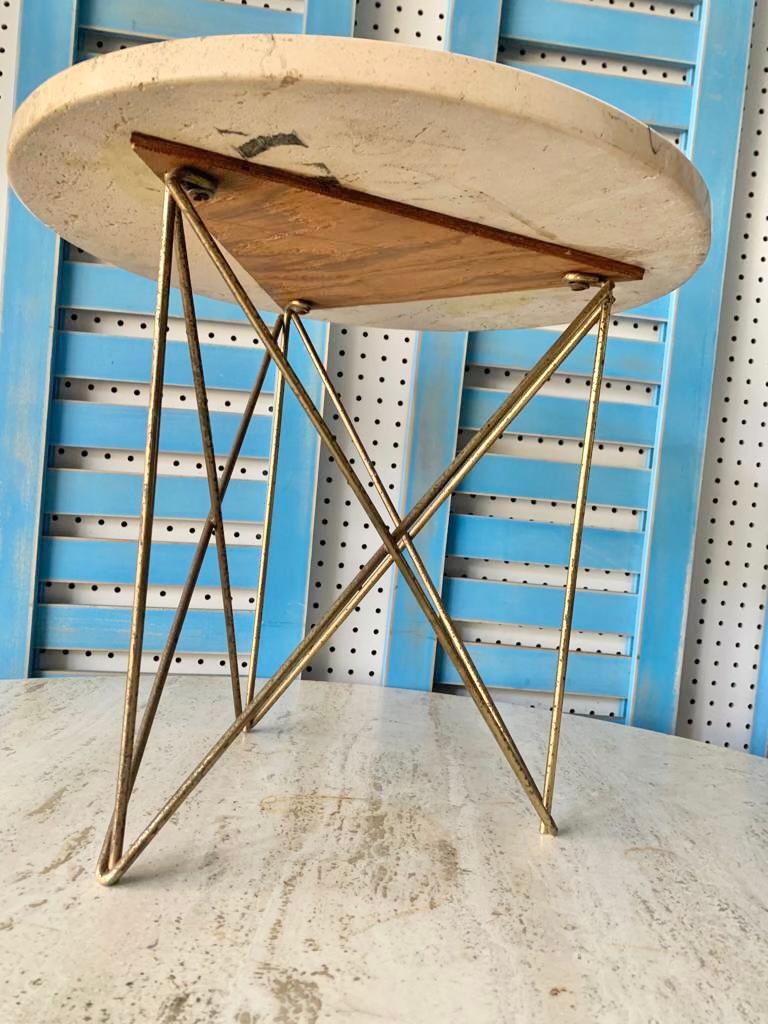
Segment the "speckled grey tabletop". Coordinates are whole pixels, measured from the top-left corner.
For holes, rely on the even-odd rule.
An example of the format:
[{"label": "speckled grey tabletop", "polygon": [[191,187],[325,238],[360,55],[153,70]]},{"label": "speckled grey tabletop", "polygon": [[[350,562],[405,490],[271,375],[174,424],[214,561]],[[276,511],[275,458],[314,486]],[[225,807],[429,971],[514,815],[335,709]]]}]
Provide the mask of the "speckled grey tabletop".
[{"label": "speckled grey tabletop", "polygon": [[[571,716],[565,720],[556,811],[561,836],[540,837],[536,819],[470,701],[457,697],[325,683],[298,683],[253,734],[239,741],[117,888],[103,889],[93,880],[94,865],[111,806],[121,703],[121,682],[101,679],[2,683],[0,717],[3,755],[0,938],[0,1022],[301,1024],[380,1021],[419,1024],[763,1022],[768,1020],[768,763],[741,754]],[[226,724],[230,710],[226,683],[186,677],[170,684],[129,817],[129,836],[134,835]],[[505,716],[529,763],[541,775],[548,718],[541,712],[504,705]]]}]

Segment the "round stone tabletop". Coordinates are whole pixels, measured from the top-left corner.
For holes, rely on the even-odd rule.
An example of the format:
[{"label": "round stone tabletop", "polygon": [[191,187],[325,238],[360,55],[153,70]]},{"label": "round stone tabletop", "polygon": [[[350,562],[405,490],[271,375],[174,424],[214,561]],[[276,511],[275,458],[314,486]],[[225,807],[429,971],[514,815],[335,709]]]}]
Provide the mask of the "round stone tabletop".
[{"label": "round stone tabletop", "polygon": [[[613,1024],[756,1024],[764,1022],[768,972],[768,761],[698,743],[566,715],[554,806],[560,837],[541,837],[535,815],[470,699],[319,681],[296,683],[253,733],[237,742],[117,887],[104,889],[95,881],[94,868],[111,806],[121,713],[120,679],[5,681],[0,692],[0,729],[3,739],[0,942],[3,1019],[15,1024],[154,1021],[178,1024]],[[128,836],[135,835],[232,716],[226,681],[186,677],[170,681],[131,805]],[[534,774],[540,777],[545,755],[548,714],[502,703],[503,714]]]},{"label": "round stone tabletop", "polygon": [[[81,63],[46,82],[22,104],[13,122],[9,163],[11,183],[24,204],[66,239],[104,261],[152,278],[156,272],[162,184],[131,149],[129,137],[135,131],[308,176],[325,177],[359,191],[642,267],[644,280],[617,285],[617,310],[634,308],[678,287],[702,264],[709,247],[709,203],[706,187],[690,161],[666,139],[614,107],[541,76],[475,59],[388,43],[325,37],[240,35],[177,40],[136,47]],[[555,324],[570,321],[583,304],[583,296],[562,288],[328,310],[323,315],[339,323],[437,329],[478,329]],[[193,279],[199,293],[226,300],[230,296],[195,241],[190,239]],[[268,296],[251,280],[250,294],[260,308],[274,308]]]}]

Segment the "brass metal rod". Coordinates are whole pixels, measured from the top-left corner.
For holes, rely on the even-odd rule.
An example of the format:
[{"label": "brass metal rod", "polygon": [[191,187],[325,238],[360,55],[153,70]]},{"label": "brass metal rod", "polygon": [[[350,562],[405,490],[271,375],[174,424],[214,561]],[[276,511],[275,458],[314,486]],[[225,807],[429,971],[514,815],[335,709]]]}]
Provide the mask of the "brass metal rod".
[{"label": "brass metal rod", "polygon": [[[404,518],[391,536],[402,546],[402,537],[407,532],[413,537],[426,524],[437,509],[492,446],[497,438],[528,403],[598,321],[603,301],[610,288],[604,285],[496,411],[457,455],[447,468]],[[265,326],[244,288],[232,270],[183,189],[171,178],[169,186],[203,246],[236,300],[256,330],[261,334]],[[379,548],[360,573],[383,561],[384,572],[392,563],[385,548]],[[342,603],[345,590],[326,616],[330,616],[336,607]],[[310,640],[308,636],[293,654],[297,655]],[[351,592],[355,585],[354,579],[347,589]]]},{"label": "brass metal rod", "polygon": [[[188,575],[183,588],[165,646],[161,655],[135,740],[129,794],[135,784],[148,740],[170,670],[177,645],[213,531],[213,519],[210,511],[202,527]],[[229,455],[219,482],[220,498],[224,498],[262,390],[271,361],[269,354],[265,352],[249,396]],[[112,826],[111,820],[99,857],[99,870],[103,872],[107,867],[107,856]],[[278,341],[282,328],[282,318],[279,318],[273,330],[273,337]]]},{"label": "brass metal rod", "polygon": [[[476,706],[489,727],[501,750],[527,793],[538,796],[538,789],[492,697],[451,619],[420,555],[408,533],[403,533],[403,546],[410,558],[442,628],[440,641],[456,668]],[[399,514],[351,418],[336,391],[299,315],[292,310],[289,314],[295,324],[310,359],[322,383],[323,387],[352,443],[392,523],[397,528],[400,524]],[[557,830],[552,818],[541,820],[542,828],[551,833]]]},{"label": "brass metal rod", "polygon": [[446,613],[438,614],[401,550],[401,546],[395,542],[378,510],[333,433],[280,348],[273,344],[266,326],[199,216],[185,190],[178,182],[170,178],[167,187],[191,222],[202,243],[208,247],[209,253],[253,326],[258,332],[277,369],[290,388],[327,449],[331,452],[338,467],[380,538],[388,555],[399,571],[448,656],[470,692],[534,808],[549,832],[556,832],[556,827],[542,800],[542,796],[490,696],[471,663],[469,656]]},{"label": "brass metal rod", "polygon": [[175,230],[175,255],[185,323],[185,328],[192,371],[210,501],[210,515],[212,519],[217,553],[234,712],[236,717],[242,710],[242,697],[240,685],[232,596],[219,486],[202,357],[200,346],[188,256],[181,213],[177,211]]},{"label": "brass metal rod", "polygon": [[[264,608],[273,514],[282,425],[284,390],[284,377],[276,367],[275,389],[273,399],[272,425],[264,519],[262,527],[261,550],[254,609],[252,644],[247,680],[246,703],[250,703],[254,698]],[[287,358],[290,329],[290,320],[285,313],[281,315],[282,329],[282,350]]]},{"label": "brass metal rod", "polygon": [[[597,322],[609,286],[604,285],[496,411],[460,452],[420,500],[403,519],[392,535],[402,545],[401,531],[414,537],[503,432],[541,388]],[[270,682],[282,681],[284,673],[298,674],[338,625],[342,623],[392,564],[385,548],[379,548],[329,610],[318,625],[298,646]],[[175,192],[198,237],[236,299],[252,322],[251,310],[256,313],[247,295],[183,191],[177,187]]]},{"label": "brass metal rod", "polygon": [[[380,548],[361,569],[314,630],[303,640],[275,674],[224,733],[132,844],[120,861],[107,872],[100,863],[99,881],[111,885],[118,880],[228,748],[245,725],[257,722],[275,703],[306,664],[391,566],[392,560],[385,548]],[[492,446],[497,438],[538,392],[598,320],[609,287],[604,285],[494,414],[474,436],[405,517],[391,536],[403,547],[406,532],[413,538],[423,528],[440,505],[455,489],[477,462]],[[251,321],[252,304],[183,192],[174,187],[175,194],[181,193],[181,205],[210,256]]]},{"label": "brass metal rod", "polygon": [[130,782],[144,634],[157,472],[166,347],[176,205],[167,188],[164,197],[156,305],[153,339],[144,469],[142,486],[136,570],[132,610],[120,751],[110,849],[110,861],[116,864],[122,853],[130,788]]},{"label": "brass metal rod", "polygon": [[[270,710],[305,666],[391,566],[386,551],[380,548],[359,571],[318,624],[301,643],[196,766],[125,852],[120,862],[109,869],[103,861],[99,865],[98,881],[106,885],[116,884],[164,825],[214,766],[246,725],[255,724]],[[493,415],[464,448],[402,521],[400,529],[414,537],[425,526],[440,504],[436,499],[442,490],[444,500],[451,492],[447,487],[452,482],[454,490],[469,470],[462,472],[466,453],[477,461],[493,444],[498,436],[533,398],[594,325],[599,317],[607,289],[602,289],[550,348]]]},{"label": "brass metal rod", "polygon": [[[597,322],[604,293],[602,289],[537,363],[495,413],[458,454],[447,468],[401,521],[401,525],[392,532],[402,546],[406,531],[413,538],[425,527],[440,505],[455,489],[476,462],[492,447],[498,436],[527,405]],[[243,713],[255,724],[274,704],[311,659],[360,602],[376,585],[392,564],[385,549],[379,548],[359,571],[316,626],[301,642]]]},{"label": "brass metal rod", "polygon": [[[165,646],[161,654],[152,689],[147,701],[137,737],[134,756],[135,764],[133,776],[135,780],[164,687],[197,581],[213,531],[213,519],[210,512],[203,526],[187,578],[177,608]],[[265,353],[244,410],[236,436],[219,482],[220,497],[223,501],[262,390],[271,361],[269,354]],[[279,338],[283,320],[279,320],[273,331],[274,338]]]},{"label": "brass metal rod", "polygon": [[599,323],[585,428],[567,573],[553,697],[544,782],[544,800],[548,810],[552,808],[564,702],[574,607],[591,469],[609,330],[611,311],[614,299],[612,289],[604,298]]}]

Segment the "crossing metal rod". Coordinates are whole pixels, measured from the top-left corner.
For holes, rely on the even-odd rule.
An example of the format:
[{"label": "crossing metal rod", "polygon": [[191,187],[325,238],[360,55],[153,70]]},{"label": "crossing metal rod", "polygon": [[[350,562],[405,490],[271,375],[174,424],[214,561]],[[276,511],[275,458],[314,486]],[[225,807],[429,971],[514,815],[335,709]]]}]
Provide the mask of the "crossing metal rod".
[{"label": "crossing metal rod", "polygon": [[556,833],[556,826],[543,804],[541,793],[512,739],[488,692],[477,675],[468,670],[469,657],[453,627],[446,613],[439,614],[426,594],[398,544],[394,540],[367,489],[358,477],[341,446],[281,349],[273,344],[265,324],[196,210],[192,201],[181,184],[169,175],[167,186],[228,286],[254,328],[258,332],[278,371],[289,387],[335,461],[337,466],[381,540],[385,549],[434,631],[441,645],[473,697],[531,803],[549,832]]},{"label": "crossing metal rod", "polygon": [[611,314],[614,299],[612,287],[604,299],[600,315],[585,428],[565,588],[564,603],[559,642],[543,791],[544,801],[548,809],[552,808],[565,694],[567,670],[577,582],[587,503],[588,489],[592,463]]},{"label": "crossing metal rod", "polygon": [[[391,536],[402,548],[405,533],[415,536],[516,417],[598,321],[603,302],[611,287],[606,284],[599,288],[597,293],[497,410],[459,453],[420,500],[403,519]],[[393,561],[384,547],[380,547],[340,596],[318,625],[300,644],[263,690],[281,684],[287,675],[289,683],[390,567]],[[261,321],[244,289],[232,271],[184,192],[173,181],[170,186],[203,245],[236,299],[256,329]],[[275,701],[270,701],[263,709],[264,714]]]},{"label": "crossing metal rod", "polygon": [[142,484],[136,570],[132,610],[120,751],[110,845],[110,863],[115,864],[122,855],[128,802],[131,788],[131,773],[144,634],[158,461],[162,398],[166,348],[174,231],[177,211],[173,197],[166,187],[163,208],[157,294],[153,341],[144,469]]},{"label": "crossing metal rod", "polygon": [[[597,322],[604,293],[602,289],[535,365],[497,410],[471,439],[393,531],[392,536],[402,547],[406,532],[413,540],[427,524],[443,502],[454,492],[464,478],[541,389]],[[244,715],[255,723],[269,710],[292,681],[360,602],[375,586],[393,564],[384,548],[380,547],[363,566],[315,627],[304,639],[244,711]]]},{"label": "crossing metal rod", "polygon": [[[536,785],[509,731],[444,605],[440,594],[434,584],[422,559],[407,532],[403,536],[403,548],[409,555],[441,628],[438,632],[438,638],[457,669],[464,684],[503,753],[527,792],[539,793]],[[350,416],[335,389],[294,304],[294,308],[288,307],[289,318],[294,322],[311,361],[322,383],[323,387],[352,443],[394,527],[400,526],[399,514]],[[556,832],[554,821],[543,818],[541,828],[550,833]]]},{"label": "crossing metal rod", "polygon": [[[214,528],[213,516],[210,510],[208,516],[202,527],[190,568],[176,610],[166,643],[161,655],[136,736],[134,746],[129,795],[135,784],[146,747],[167,680],[180,636]],[[269,354],[265,352],[244,409],[236,435],[219,481],[219,492],[222,502],[226,493],[264,385],[271,361]],[[108,867],[108,855],[112,831],[111,820],[99,856],[99,871],[103,873]],[[277,320],[272,332],[275,342],[279,341],[283,325],[282,317]]]},{"label": "crossing metal rod", "polygon": [[181,294],[188,348],[193,378],[210,502],[210,514],[213,524],[221,588],[234,714],[239,715],[242,710],[242,698],[240,684],[231,587],[221,503],[221,499],[202,359],[182,215],[177,211],[175,229],[175,251],[179,286]]},{"label": "crossing metal rod", "polygon": [[[314,630],[300,643],[292,654],[219,739],[158,812],[117,863],[108,870],[100,862],[99,881],[108,885],[117,882],[228,748],[245,726],[257,722],[274,704],[307,663],[392,565],[394,560],[383,545],[361,569]],[[412,538],[427,524],[434,513],[495,442],[498,437],[538,392],[597,322],[609,287],[604,285],[477,433],[473,437],[395,529],[390,537],[402,548],[406,533]],[[250,301],[213,242],[221,262],[214,261],[221,271],[223,265],[235,280],[234,296],[240,300],[240,292],[246,301],[243,307],[250,320]]]},{"label": "crossing metal rod", "polygon": [[[156,835],[214,766],[246,725],[260,720],[279,699],[299,673],[392,565],[384,547],[375,552],[317,625],[301,643],[210,749],[125,852],[119,863],[106,870],[106,865],[99,865],[98,880],[105,885],[116,884]],[[392,535],[409,533],[412,539],[425,527],[443,500],[451,494],[471,468],[492,446],[498,436],[527,405],[598,320],[605,290],[601,290],[531,370],[478,433],[473,437],[420,500],[403,519]]]},{"label": "crossing metal rod", "polygon": [[[275,386],[273,400],[272,425],[264,519],[262,526],[261,549],[254,608],[252,641],[246,693],[246,703],[250,703],[254,696],[261,637],[271,536],[277,474],[282,426],[285,381],[282,373],[276,368]],[[287,359],[290,330],[290,323],[287,314],[283,313],[280,318],[282,326],[282,350]]]},{"label": "crossing metal rod", "polygon": [[[244,727],[261,719],[277,701],[304,667],[392,565],[383,546],[365,564],[323,618],[224,733],[166,802],[125,852],[119,863],[106,870],[106,865],[99,864],[98,880],[105,885],[116,884],[146,847],[223,755]],[[409,533],[412,538],[425,527],[443,500],[449,496],[476,462],[490,449],[498,436],[524,408],[597,322],[604,294],[602,289],[540,360],[488,421],[457,456],[423,497],[403,519],[393,535]]]}]

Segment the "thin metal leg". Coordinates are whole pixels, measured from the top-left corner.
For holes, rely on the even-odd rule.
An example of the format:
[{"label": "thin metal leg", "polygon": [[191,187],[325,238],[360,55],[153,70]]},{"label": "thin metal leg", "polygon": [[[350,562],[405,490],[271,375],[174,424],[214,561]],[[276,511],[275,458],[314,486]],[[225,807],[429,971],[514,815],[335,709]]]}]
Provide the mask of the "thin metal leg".
[{"label": "thin metal leg", "polygon": [[[149,695],[135,743],[133,781],[135,780],[167,678],[191,600],[213,531],[214,523],[211,511],[202,528],[191,566],[180,597],[165,647],[161,655],[152,688]],[[226,493],[265,381],[271,360],[269,354],[265,353],[248,399],[229,455],[219,482],[219,492],[222,502]],[[282,330],[282,318],[273,330],[273,336],[277,342]]]},{"label": "thin metal leg", "polygon": [[587,498],[609,329],[611,311],[614,299],[612,289],[604,298],[599,323],[577,492],[565,589],[564,606],[559,643],[543,793],[545,805],[551,811],[553,800],[565,692],[568,661],[577,581],[587,502]]},{"label": "thin metal leg", "polygon": [[[556,342],[497,411],[469,442],[393,533],[392,537],[402,546],[402,535],[407,531],[414,537],[495,441],[597,322],[608,286],[603,286]],[[376,552],[314,630],[298,647],[265,688],[269,689],[272,683],[290,683],[325,640],[351,613],[355,606],[378,581],[392,563],[385,545]],[[236,299],[254,327],[261,332],[263,325],[247,294],[227,263],[184,192],[173,183],[174,193],[206,250]]]},{"label": "thin metal leg", "polygon": [[[174,655],[197,581],[213,532],[213,517],[211,511],[203,525],[187,578],[184,585],[164,649],[161,655],[152,685],[137,733],[134,747],[129,796],[135,784],[146,747],[169,673]],[[238,459],[271,363],[269,354],[265,353],[248,399],[229,455],[219,482],[220,498],[224,498]],[[111,820],[100,853],[98,864],[100,873],[107,872],[107,861],[112,829]],[[273,328],[273,337],[278,341],[282,330],[282,317]]]},{"label": "thin metal leg", "polygon": [[122,853],[129,795],[144,631],[156,485],[163,386],[174,229],[177,210],[172,196],[166,191],[164,198],[156,311],[155,317],[144,470],[141,501],[135,582],[130,635],[120,753],[110,851],[111,864],[117,863]]},{"label": "thin metal leg", "polygon": [[[599,296],[590,303],[550,348],[512,393],[459,453],[431,487],[404,517],[392,535],[402,546],[406,531],[413,539],[425,527],[444,501],[452,494],[472,468],[493,445],[498,437],[523,410],[598,320],[600,309]],[[363,599],[376,585],[393,563],[384,547],[380,547],[360,570],[311,632],[305,637],[243,713],[253,724],[263,717],[334,632],[349,616]]]},{"label": "thin metal leg", "polygon": [[[283,374],[276,369],[275,386],[273,401],[272,426],[264,520],[262,528],[261,552],[255,600],[251,653],[247,680],[246,703],[250,703],[254,698],[258,659],[260,645],[269,555],[277,471],[282,425],[284,390],[285,384]],[[286,314],[282,314],[282,350],[287,359],[290,328],[290,321]]]},{"label": "thin metal leg", "polygon": [[[407,531],[403,536],[403,547],[410,557],[442,629],[439,639],[456,667],[467,689],[503,753],[527,791],[536,787],[531,775],[467,649],[447,611],[422,559]],[[327,394],[335,409],[394,527],[400,527],[400,517],[347,411],[335,390],[324,366],[297,312],[290,309],[290,317],[295,323],[306,350]],[[542,828],[551,834],[557,831],[552,819],[542,821]]]},{"label": "thin metal leg", "polygon": [[[550,832],[556,831],[556,826],[543,804],[542,796],[504,724],[488,693],[477,676],[468,669],[469,655],[461,652],[461,642],[449,620],[438,615],[401,551],[401,546],[395,542],[364,485],[357,476],[344,452],[290,364],[278,346],[274,346],[264,323],[246,295],[246,302],[243,306],[251,323],[259,333],[277,368],[289,386],[326,447],[331,452],[338,467],[383,543],[385,548],[436,634],[441,644],[470,691],[534,808]],[[201,240],[218,254],[222,268],[236,279],[184,190],[177,182],[171,179],[168,186],[177,202],[190,219]]]},{"label": "thin metal leg", "polygon": [[[108,870],[103,858],[99,865],[98,881],[106,885],[116,884],[150,842],[223,755],[247,723],[256,723],[267,713],[311,659],[391,566],[392,561],[384,547],[380,547],[360,570],[315,628],[305,638],[191,772],[125,852],[121,860]],[[425,527],[435,513],[502,433],[527,405],[597,323],[608,286],[600,290],[483,426],[473,437],[405,517],[392,535],[402,545],[405,532],[413,538]]]},{"label": "thin metal leg", "polygon": [[[156,815],[118,862],[107,871],[105,861],[100,861],[100,881],[110,885],[118,880],[218,760],[247,723],[255,723],[269,710],[316,652],[374,586],[395,561],[386,542],[369,560],[319,623],[243,711]],[[536,394],[598,320],[608,288],[607,284],[597,294],[497,411],[477,433],[388,537],[400,548],[404,547],[406,535],[414,537],[423,529],[440,506],[494,443],[496,439]],[[263,338],[266,328],[205,228],[195,223],[196,212],[186,201],[182,206],[212,259],[253,325]]]},{"label": "thin metal leg", "polygon": [[210,516],[213,522],[219,569],[234,711],[235,717],[241,713],[242,706],[231,588],[218,477],[207,398],[207,394],[196,317],[188,257],[181,214],[177,211],[175,228],[176,260],[185,321],[185,326],[193,377],[210,501]]}]

